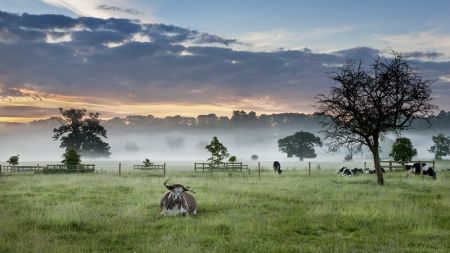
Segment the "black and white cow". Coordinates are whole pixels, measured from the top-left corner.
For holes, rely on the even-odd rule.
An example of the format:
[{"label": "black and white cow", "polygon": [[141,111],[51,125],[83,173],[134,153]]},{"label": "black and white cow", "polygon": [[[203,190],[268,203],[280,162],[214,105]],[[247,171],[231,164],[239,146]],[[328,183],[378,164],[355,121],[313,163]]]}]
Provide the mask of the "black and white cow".
[{"label": "black and white cow", "polygon": [[376,172],[376,170],[375,169],[365,168],[364,171],[364,173],[369,174],[375,174]]},{"label": "black and white cow", "polygon": [[340,174],[344,176],[352,176],[353,174],[351,169],[350,171],[350,169],[346,167],[342,167],[342,168],[338,170],[338,174]]},{"label": "black and white cow", "polygon": [[274,173],[278,173],[279,175],[282,174],[281,166],[279,162],[278,161],[274,161],[273,164],[273,169]]},{"label": "black and white cow", "polygon": [[[407,173],[406,176],[408,176],[411,174],[420,175],[420,163],[409,163],[405,165],[405,169]],[[426,163],[422,163],[422,169],[423,175],[430,176],[435,180],[437,178],[436,175],[436,174],[432,167]]]},{"label": "black and white cow", "polygon": [[160,204],[160,214],[163,215],[195,215],[197,212],[197,204],[195,199],[192,195],[187,192],[196,193],[188,186],[184,186],[180,184],[167,185],[167,182],[171,179],[169,179],[164,182],[164,185],[168,190],[161,199]]},{"label": "black and white cow", "polygon": [[[376,174],[376,170],[375,169],[365,168],[364,171],[364,173],[369,174]],[[382,167],[381,169],[382,173],[385,173],[385,169]]]},{"label": "black and white cow", "polygon": [[364,173],[364,170],[359,168],[355,168],[351,170],[353,174]]}]

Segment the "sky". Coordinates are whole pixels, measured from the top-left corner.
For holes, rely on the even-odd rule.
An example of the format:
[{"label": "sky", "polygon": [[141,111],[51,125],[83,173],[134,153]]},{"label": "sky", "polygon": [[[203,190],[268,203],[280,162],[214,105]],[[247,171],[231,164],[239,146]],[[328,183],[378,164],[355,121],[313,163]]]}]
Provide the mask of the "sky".
[{"label": "sky", "polygon": [[101,112],[104,118],[134,114],[162,116],[179,114],[189,116],[210,113],[229,116],[233,110],[254,110],[261,113],[298,112],[313,112],[314,97],[320,93],[326,93],[333,84],[328,75],[349,59],[363,59],[367,64],[390,48],[400,51],[421,68],[425,77],[437,81],[433,84],[435,103],[443,110],[450,110],[450,28],[450,1],[375,1],[364,3],[352,0],[336,1],[263,1],[249,0],[245,1],[129,0],[0,0],[0,122],[25,122],[56,115],[58,107],[81,107]]}]

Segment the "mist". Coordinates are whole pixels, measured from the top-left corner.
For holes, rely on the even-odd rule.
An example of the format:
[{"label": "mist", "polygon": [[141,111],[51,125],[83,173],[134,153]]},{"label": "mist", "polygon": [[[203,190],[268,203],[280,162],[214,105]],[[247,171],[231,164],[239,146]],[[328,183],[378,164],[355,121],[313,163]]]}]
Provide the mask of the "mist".
[{"label": "mist", "polygon": [[[113,127],[108,130],[108,137],[105,141],[110,144],[112,154],[110,158],[95,159],[81,158],[85,161],[105,161],[109,160],[132,161],[136,160],[140,161],[147,158],[153,161],[206,161],[209,155],[205,147],[211,140],[213,136],[217,136],[222,143],[227,147],[230,155],[235,155],[239,161],[250,161],[253,154],[258,155],[260,161],[298,161],[298,158],[287,158],[285,154],[278,150],[277,140],[301,130],[311,132],[320,136],[319,127],[315,127],[298,125],[297,127],[279,128],[236,128],[226,129],[220,128],[214,129],[176,129],[156,130],[149,128],[127,129]],[[0,163],[4,164],[9,156],[19,154],[21,162],[32,161],[61,161],[64,150],[59,147],[60,142],[52,139],[54,124],[41,125],[31,124],[15,124],[0,127]],[[427,151],[433,144],[431,137],[440,133],[450,135],[450,130],[424,130],[418,131],[405,131],[402,136],[410,138],[418,153],[416,158],[425,159],[433,159],[433,154]],[[334,161],[339,162],[343,161],[347,151],[344,149],[336,153],[329,153],[326,145],[316,149],[317,157],[306,161]],[[389,159],[390,150],[396,136],[388,135],[381,142],[381,159]],[[367,160],[373,158],[366,148],[361,154],[354,155],[354,160]]]}]

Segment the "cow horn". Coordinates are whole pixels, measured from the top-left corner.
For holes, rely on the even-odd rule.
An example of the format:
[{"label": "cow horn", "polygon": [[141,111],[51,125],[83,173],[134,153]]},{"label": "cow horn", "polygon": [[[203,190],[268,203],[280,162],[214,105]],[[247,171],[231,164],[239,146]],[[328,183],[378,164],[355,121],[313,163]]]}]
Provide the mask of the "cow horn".
[{"label": "cow horn", "polygon": [[172,190],[173,188],[173,186],[171,185],[167,185],[167,182],[172,178],[167,179],[164,183],[164,185],[168,190]]},{"label": "cow horn", "polygon": [[189,191],[195,193],[196,193],[196,192],[192,190],[189,186],[186,186],[185,189],[185,191]]}]

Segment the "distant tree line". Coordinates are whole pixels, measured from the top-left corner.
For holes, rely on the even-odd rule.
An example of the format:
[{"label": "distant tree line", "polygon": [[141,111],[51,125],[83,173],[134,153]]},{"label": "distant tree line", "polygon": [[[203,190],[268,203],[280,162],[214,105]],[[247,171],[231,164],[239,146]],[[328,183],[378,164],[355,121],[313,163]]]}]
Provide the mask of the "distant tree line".
[{"label": "distant tree line", "polygon": [[218,116],[215,114],[199,115],[196,117],[189,117],[177,115],[175,116],[168,116],[164,118],[159,118],[152,115],[143,116],[141,115],[131,115],[123,118],[117,117],[111,119],[104,122],[105,126],[115,128],[141,127],[164,128],[176,129],[197,128],[207,129],[210,128],[253,128],[257,127],[264,128],[273,128],[294,126],[298,128],[299,124],[308,128],[316,128],[322,119],[322,115],[318,113],[309,114],[297,113],[285,113],[266,115],[268,114],[262,114],[257,116],[256,112],[252,111],[248,112],[244,111],[233,111],[232,117],[224,116]]},{"label": "distant tree line", "polygon": [[[295,113],[262,114],[258,116],[254,111],[247,112],[243,111],[234,111],[231,117],[225,116],[218,116],[215,114],[199,115],[196,117],[189,117],[177,115],[161,118],[150,115],[145,116],[141,115],[132,115],[124,117],[117,117],[107,120],[100,120],[105,127],[109,129],[126,128],[145,128],[160,129],[164,130],[171,129],[220,129],[243,128],[257,128],[268,129],[284,128],[309,130],[314,131],[320,128],[320,123],[327,119],[324,115],[316,112],[311,114]],[[436,115],[428,117],[428,122],[425,120],[420,120],[414,121],[409,131],[420,130],[450,130],[450,112],[441,111]],[[49,126],[55,127],[61,119],[60,117],[52,117],[46,120],[32,121],[32,125]]]}]

